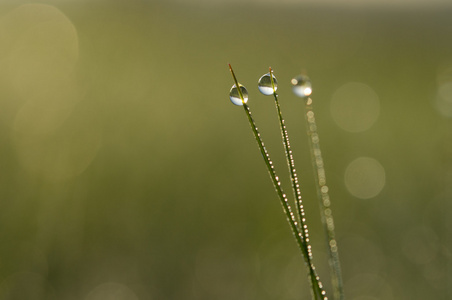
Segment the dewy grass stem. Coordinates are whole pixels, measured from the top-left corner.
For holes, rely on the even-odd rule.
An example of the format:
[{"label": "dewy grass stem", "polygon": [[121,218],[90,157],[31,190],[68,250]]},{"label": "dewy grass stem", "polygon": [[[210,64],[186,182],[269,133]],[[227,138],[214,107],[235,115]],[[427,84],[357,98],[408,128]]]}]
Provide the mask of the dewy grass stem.
[{"label": "dewy grass stem", "polygon": [[309,270],[309,274],[311,282],[311,285],[320,287],[322,294],[325,294],[321,287],[322,285],[316,273],[312,260],[312,249],[309,240],[309,234],[304,211],[298,178],[295,167],[295,164],[288,134],[282,114],[275,85],[272,68],[270,66],[269,71],[272,89],[279,121],[283,144],[284,146],[287,163],[289,169],[298,215],[300,224],[299,229],[302,235],[307,254],[306,261]]},{"label": "dewy grass stem", "polygon": [[290,206],[286,194],[283,192],[279,178],[276,174],[273,164],[266,149],[257,127],[252,117],[251,112],[243,97],[239,84],[230,64],[229,67],[239,94],[246,114],[261,153],[273,184],[279,197],[290,226],[297,243],[302,253],[306,263],[312,272],[311,281],[312,293],[313,299],[327,299],[323,290],[323,287],[318,277],[315,273],[314,265],[310,264],[308,259],[309,255],[309,251],[304,242],[303,236],[298,227],[298,225]]},{"label": "dewy grass stem", "polygon": [[327,238],[327,246],[329,254],[329,262],[331,270],[331,277],[334,293],[334,299],[340,300],[344,300],[343,283],[336,239],[335,240],[334,222],[330,206],[331,202],[328,192],[328,187],[326,184],[326,179],[323,158],[321,153],[315,118],[312,105],[312,99],[308,97],[306,98],[305,113],[307,128],[307,132],[309,140],[312,162],[314,169],[322,222],[323,223]]}]

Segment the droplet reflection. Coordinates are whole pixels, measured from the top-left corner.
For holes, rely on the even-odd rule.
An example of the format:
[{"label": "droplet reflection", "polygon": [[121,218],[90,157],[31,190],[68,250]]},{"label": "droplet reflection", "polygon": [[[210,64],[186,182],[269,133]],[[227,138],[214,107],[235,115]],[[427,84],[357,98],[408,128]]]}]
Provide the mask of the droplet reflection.
[{"label": "droplet reflection", "polygon": [[265,95],[272,95],[277,89],[277,81],[276,77],[272,74],[274,87],[274,91],[273,89],[272,82],[270,75],[270,73],[267,73],[260,77],[259,81],[258,82],[258,88],[261,93]]},{"label": "droplet reflection", "polygon": [[248,100],[248,93],[246,88],[242,85],[240,85],[240,90],[243,97],[243,102],[242,100],[238,89],[235,84],[231,87],[231,89],[229,95],[231,102],[235,105],[242,106],[244,101],[246,103]]},{"label": "droplet reflection", "polygon": [[303,98],[308,96],[311,95],[312,91],[312,85],[310,80],[308,76],[303,75],[299,75],[291,80],[291,83],[293,87],[293,92],[298,96]]}]

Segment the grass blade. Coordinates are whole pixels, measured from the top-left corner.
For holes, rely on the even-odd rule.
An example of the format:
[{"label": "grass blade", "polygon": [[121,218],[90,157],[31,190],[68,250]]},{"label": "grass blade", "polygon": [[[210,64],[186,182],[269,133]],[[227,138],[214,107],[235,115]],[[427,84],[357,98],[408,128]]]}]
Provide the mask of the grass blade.
[{"label": "grass blade", "polygon": [[[309,269],[310,279],[312,291],[312,296],[314,300],[321,299],[327,299],[321,283],[316,273],[314,265],[309,261],[310,254],[310,250],[305,243],[302,232],[299,230],[297,221],[291,209],[287,196],[283,191],[281,187],[281,183],[276,173],[275,169],[253,118],[249,107],[246,103],[239,88],[238,90],[246,115],[263,158],[271,179],[281,203],[295,239],[302,253],[304,259]],[[229,68],[233,77],[236,87],[240,86],[230,64],[229,63]]]},{"label": "grass blade", "polygon": [[312,162],[314,169],[317,191],[319,202],[322,222],[327,236],[327,246],[329,254],[329,263],[331,270],[331,277],[334,294],[334,299],[344,300],[343,284],[336,238],[335,239],[334,222],[332,212],[330,207],[331,203],[326,183],[326,179],[323,159],[320,148],[319,139],[311,98],[306,98],[305,113],[307,128],[307,132],[309,140]]},{"label": "grass blade", "polygon": [[309,235],[301,194],[300,187],[294,161],[292,150],[291,150],[289,137],[283,116],[282,115],[281,109],[278,98],[273,77],[273,71],[270,67],[270,78],[277,112],[286,159],[290,174],[292,186],[296,204],[300,225],[299,229],[303,239],[306,255],[305,259],[309,269],[309,275],[312,286],[319,287],[317,291],[314,291],[314,300],[318,297],[322,297],[325,293],[322,288],[322,285],[316,272],[313,262],[312,249],[309,240]]}]

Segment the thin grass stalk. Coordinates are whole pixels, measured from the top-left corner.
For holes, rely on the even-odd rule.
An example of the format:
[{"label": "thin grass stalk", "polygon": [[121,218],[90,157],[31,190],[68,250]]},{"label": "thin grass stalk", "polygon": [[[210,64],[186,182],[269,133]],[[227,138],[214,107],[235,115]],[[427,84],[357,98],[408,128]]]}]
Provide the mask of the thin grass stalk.
[{"label": "thin grass stalk", "polygon": [[[283,192],[279,178],[276,174],[273,164],[267,151],[251,113],[249,107],[245,102],[239,84],[233,71],[231,65],[229,65],[230,70],[232,75],[244,108],[246,114],[254,135],[268,171],[271,179],[281,203],[283,207],[283,210],[286,216],[298,246],[306,263],[310,268],[309,262],[307,259],[309,255],[303,239],[302,233],[299,231],[297,222],[291,208],[286,194]],[[321,283],[318,276],[314,273],[317,284],[315,284],[311,279],[311,292],[314,300],[322,299],[326,299],[322,284]]]},{"label": "thin grass stalk", "polygon": [[321,293],[313,296],[316,300],[318,296],[322,298],[325,293],[322,287],[323,286],[319,279],[318,275],[316,274],[315,267],[313,263],[312,248],[309,239],[309,233],[306,221],[299,183],[292,151],[290,145],[290,141],[284,119],[282,115],[281,109],[278,98],[273,77],[273,71],[270,67],[270,78],[280,127],[287,163],[289,169],[292,185],[294,195],[300,224],[299,229],[302,236],[305,249],[306,254],[307,252],[306,262],[309,269],[309,278],[312,286],[318,286],[318,291],[316,291]]},{"label": "thin grass stalk", "polygon": [[309,139],[309,145],[315,176],[317,190],[323,226],[326,233],[327,241],[327,246],[329,254],[329,263],[331,271],[331,277],[333,288],[334,299],[340,300],[344,300],[343,283],[336,238],[335,239],[334,222],[332,212],[330,207],[331,203],[326,182],[326,177],[323,159],[320,148],[319,139],[315,117],[313,110],[311,98],[307,98],[305,108],[305,117],[307,125],[307,132]]}]

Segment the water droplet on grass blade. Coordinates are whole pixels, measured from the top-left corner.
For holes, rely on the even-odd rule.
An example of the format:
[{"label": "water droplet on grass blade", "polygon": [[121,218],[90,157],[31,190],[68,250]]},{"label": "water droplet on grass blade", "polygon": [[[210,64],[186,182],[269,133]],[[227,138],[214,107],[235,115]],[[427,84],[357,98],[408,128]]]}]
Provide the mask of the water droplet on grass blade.
[{"label": "water droplet on grass blade", "polygon": [[259,81],[258,82],[258,88],[261,93],[265,95],[272,95],[277,89],[277,82],[276,78],[272,73],[274,87],[274,91],[273,89],[272,82],[270,75],[270,73],[267,73],[260,77]]},{"label": "water droplet on grass blade", "polygon": [[306,97],[312,94],[312,87],[311,82],[308,76],[303,75],[299,75],[291,80],[291,84],[293,85],[293,91],[297,96],[302,97]]},{"label": "water droplet on grass blade", "polygon": [[244,100],[245,104],[248,100],[248,94],[247,90],[244,86],[239,84],[241,93],[243,97],[243,102],[242,100],[238,89],[235,84],[231,87],[231,89],[229,95],[231,102],[235,105],[242,106]]}]

